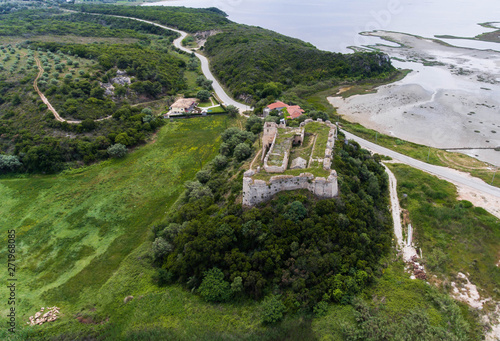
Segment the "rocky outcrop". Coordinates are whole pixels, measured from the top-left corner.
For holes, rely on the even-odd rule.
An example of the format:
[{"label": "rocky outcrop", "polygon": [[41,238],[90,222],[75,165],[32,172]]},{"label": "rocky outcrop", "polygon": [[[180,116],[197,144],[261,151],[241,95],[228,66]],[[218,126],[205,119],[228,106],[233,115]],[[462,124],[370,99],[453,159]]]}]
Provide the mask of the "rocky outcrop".
[{"label": "rocky outcrop", "polygon": [[195,33],[194,36],[196,40],[198,47],[204,46],[208,37],[213,36],[217,34],[223,32],[219,30],[209,30],[207,31],[200,31]]},{"label": "rocky outcrop", "polygon": [[108,96],[114,96],[115,84],[123,86],[132,84],[131,83],[131,78],[127,76],[127,75],[126,71],[121,70],[117,70],[116,77],[112,78],[109,83],[100,83],[100,86],[105,89],[105,95]]}]

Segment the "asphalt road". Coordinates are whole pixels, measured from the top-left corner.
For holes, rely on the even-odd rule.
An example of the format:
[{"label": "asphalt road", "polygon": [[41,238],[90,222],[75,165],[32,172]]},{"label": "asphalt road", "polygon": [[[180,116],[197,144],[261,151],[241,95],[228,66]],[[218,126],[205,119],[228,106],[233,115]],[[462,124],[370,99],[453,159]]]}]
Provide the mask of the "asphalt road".
[{"label": "asphalt road", "polygon": [[[225,91],[218,81],[213,75],[210,70],[209,65],[208,59],[204,56],[194,51],[194,53],[199,60],[200,60],[201,64],[202,71],[206,78],[212,81],[212,86],[214,91],[225,106],[232,105],[238,108],[241,113],[248,110],[253,110],[253,108],[247,105],[238,102],[231,98]],[[149,21],[136,18],[120,16],[115,16],[117,17],[131,19],[147,23],[169,30],[179,33],[181,36],[173,41],[174,46],[183,51],[191,54],[193,51],[190,49],[182,46],[182,40],[187,36],[186,32],[175,29],[162,25]]]},{"label": "asphalt road", "polygon": [[467,186],[476,190],[480,193],[486,193],[496,197],[500,198],[500,188],[489,185],[478,178],[470,178],[454,170],[444,167],[437,166],[426,163],[396,152],[363,139],[343,130],[341,130],[348,139],[358,142],[362,147],[378,154],[388,156],[393,159],[444,179],[456,184]]}]

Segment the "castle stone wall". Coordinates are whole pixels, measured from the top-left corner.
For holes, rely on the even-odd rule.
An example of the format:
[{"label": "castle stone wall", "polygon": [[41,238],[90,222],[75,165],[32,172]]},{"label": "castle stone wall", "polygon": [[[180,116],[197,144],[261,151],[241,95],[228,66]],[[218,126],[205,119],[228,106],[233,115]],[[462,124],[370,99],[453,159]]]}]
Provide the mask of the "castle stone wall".
[{"label": "castle stone wall", "polygon": [[337,173],[333,170],[328,178],[316,177],[310,173],[302,173],[298,176],[288,175],[280,175],[271,177],[269,184],[262,180],[255,180],[251,178],[254,172],[246,172],[243,180],[243,205],[248,206],[253,206],[257,204],[268,200],[277,193],[284,191],[303,189],[307,189],[315,195],[321,198],[332,198],[338,195]]}]

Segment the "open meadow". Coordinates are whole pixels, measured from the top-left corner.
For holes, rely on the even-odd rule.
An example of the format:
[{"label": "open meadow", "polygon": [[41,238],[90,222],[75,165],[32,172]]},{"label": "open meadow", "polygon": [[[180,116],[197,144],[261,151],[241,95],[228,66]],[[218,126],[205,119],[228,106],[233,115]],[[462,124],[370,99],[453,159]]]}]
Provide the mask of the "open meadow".
[{"label": "open meadow", "polygon": [[[102,308],[122,300],[123,285],[107,287],[119,291],[118,296],[110,295],[105,289],[108,282],[121,274],[127,276],[131,274],[119,270],[127,256],[145,242],[149,246],[148,237],[152,225],[161,221],[168,209],[184,190],[183,183],[192,178],[202,165],[212,159],[218,150],[219,136],[228,124],[226,117],[212,117],[208,118],[176,121],[162,128],[151,143],[137,149],[122,160],[111,160],[82,169],[66,171],[56,176],[24,176],[0,179],[0,193],[2,200],[0,211],[0,222],[3,243],[7,242],[7,230],[16,229],[16,242],[18,290],[18,324],[25,324],[30,314],[34,314],[42,306],[59,306],[64,317],[49,327],[58,329],[64,325],[74,323],[76,313],[96,306]],[[0,276],[4,282],[7,275],[4,271]],[[2,287],[0,295],[6,295],[6,288]],[[2,257],[6,258],[6,249],[2,249]],[[136,292],[126,292],[125,296]],[[47,327],[34,327],[38,330]]]}]

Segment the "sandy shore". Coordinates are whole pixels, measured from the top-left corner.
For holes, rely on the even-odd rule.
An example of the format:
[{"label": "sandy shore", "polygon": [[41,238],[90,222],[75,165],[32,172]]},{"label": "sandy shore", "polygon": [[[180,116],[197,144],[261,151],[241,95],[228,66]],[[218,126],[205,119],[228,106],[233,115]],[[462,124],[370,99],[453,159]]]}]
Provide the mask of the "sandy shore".
[{"label": "sandy shore", "polygon": [[[353,96],[346,99],[330,96],[329,100],[347,120],[359,123],[369,128],[413,142],[439,148],[494,148],[500,146],[500,53],[493,51],[484,51],[446,46],[432,40],[399,33],[378,31],[369,33],[398,43],[401,47],[377,45],[378,49],[406,62],[393,61],[397,67],[414,69],[405,79],[392,84],[379,87],[377,93]],[[475,149],[460,151],[500,167],[500,152],[492,150]]]}]

